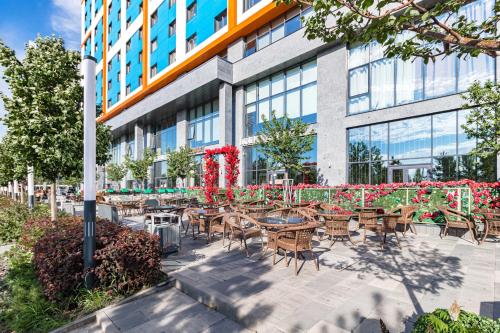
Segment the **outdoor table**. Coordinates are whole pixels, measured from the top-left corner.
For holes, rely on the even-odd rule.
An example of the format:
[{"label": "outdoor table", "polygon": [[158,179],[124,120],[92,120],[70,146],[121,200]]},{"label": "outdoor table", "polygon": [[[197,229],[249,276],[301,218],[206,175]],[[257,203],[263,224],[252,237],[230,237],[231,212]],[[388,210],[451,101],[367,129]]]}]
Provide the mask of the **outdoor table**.
[{"label": "outdoor table", "polygon": [[208,225],[210,221],[210,219],[220,214],[219,210],[214,208],[210,208],[212,209],[203,209],[195,210],[194,213],[198,215],[199,219],[203,220],[203,223],[199,226],[203,226],[203,230],[200,230],[203,232],[208,231],[209,227]]},{"label": "outdoor table", "polygon": [[258,206],[260,205],[256,205],[254,206],[244,206],[243,209],[247,211],[249,216],[255,218],[264,218],[265,213],[266,213],[274,209],[274,208],[275,207],[266,205]]},{"label": "outdoor table", "polygon": [[355,207],[354,210],[359,212],[364,211],[376,211],[383,210],[383,207],[375,207],[363,206],[361,207]]},{"label": "outdoor table", "polygon": [[482,232],[478,231],[476,226],[476,232],[479,234],[483,234],[479,240],[479,245],[481,245],[488,236],[491,235],[497,237],[500,235],[500,212],[492,212],[486,211],[484,212],[476,212],[483,215],[483,228]]},{"label": "outdoor table", "polygon": [[257,221],[262,227],[279,229],[292,226],[300,226],[306,224],[307,222],[304,218],[298,217],[290,217],[286,218],[274,217],[265,217],[261,218],[258,218]]},{"label": "outdoor table", "polygon": [[173,205],[161,205],[159,206],[155,206],[145,207],[144,210],[145,213],[160,212],[168,212],[173,211],[177,209],[177,206]]}]

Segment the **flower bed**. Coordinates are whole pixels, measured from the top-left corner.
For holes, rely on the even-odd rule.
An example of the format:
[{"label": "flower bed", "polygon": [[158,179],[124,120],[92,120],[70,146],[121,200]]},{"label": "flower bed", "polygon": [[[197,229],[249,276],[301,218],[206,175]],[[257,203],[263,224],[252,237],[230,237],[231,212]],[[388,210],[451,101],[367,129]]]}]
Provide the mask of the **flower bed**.
[{"label": "flower bed", "polygon": [[[337,205],[342,210],[352,210],[357,206],[374,206],[392,209],[402,205],[415,205],[420,207],[415,215],[416,222],[429,223],[442,223],[442,217],[439,213],[437,207],[444,206],[471,214],[478,208],[500,208],[500,182],[492,183],[481,183],[468,180],[443,182],[399,183],[375,185],[342,185],[329,187],[316,185],[300,184],[293,187],[293,198],[296,202],[307,201],[313,201],[324,202]],[[264,186],[248,186],[244,188],[234,188],[234,195],[236,200],[266,200],[269,204],[276,200],[282,201],[283,189],[279,186],[262,185]],[[188,194],[204,201],[203,188],[189,188]],[[218,201],[224,200],[223,196],[219,195]]]}]

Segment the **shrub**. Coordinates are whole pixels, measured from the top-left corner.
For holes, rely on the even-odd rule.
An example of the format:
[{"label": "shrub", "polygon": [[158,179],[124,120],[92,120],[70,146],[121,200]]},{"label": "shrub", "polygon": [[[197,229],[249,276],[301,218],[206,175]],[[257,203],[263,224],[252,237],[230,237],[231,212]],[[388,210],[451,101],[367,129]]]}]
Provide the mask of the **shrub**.
[{"label": "shrub", "polygon": [[20,239],[20,244],[24,247],[29,250],[33,249],[37,241],[48,232],[67,227],[68,226],[78,224],[82,225],[81,219],[77,217],[67,216],[62,217],[56,222],[51,221],[50,216],[42,216],[44,217],[32,218],[30,219],[24,224],[21,238]]},{"label": "shrub", "polygon": [[22,332],[46,332],[63,325],[66,321],[61,310],[57,305],[50,302],[44,297],[41,287],[37,280],[31,260],[32,256],[30,252],[25,252],[18,248],[13,248],[8,254],[8,272],[3,281],[6,287],[0,298],[0,320],[3,326],[7,327],[9,331]]},{"label": "shrub", "polygon": [[144,231],[134,231],[129,228],[122,228],[118,234],[112,238],[107,239],[108,245],[96,251],[95,257],[97,265],[95,271],[96,276],[99,280],[102,287],[108,287],[118,291],[127,293],[141,288],[145,285],[150,285],[156,282],[162,277],[159,268],[161,259],[160,255],[158,238]]},{"label": "shrub", "polygon": [[430,332],[437,333],[450,333],[475,332],[479,333],[500,332],[500,320],[495,320],[462,310],[461,309],[456,320],[452,320],[449,310],[443,309],[437,309],[431,313],[427,313],[419,317],[414,326],[413,333],[426,333]]},{"label": "shrub", "polygon": [[16,241],[21,237],[24,225],[28,219],[33,219],[45,216],[50,216],[48,206],[44,205],[37,205],[34,210],[31,211],[25,204],[12,203],[11,205],[4,206],[0,210],[0,243],[10,243]]},{"label": "shrub", "polygon": [[[160,266],[160,258],[158,238],[141,231],[134,231],[129,228],[119,226],[107,221],[98,221],[96,225],[96,268],[97,286],[104,290],[111,288],[117,293],[126,294],[156,282],[161,275]],[[58,301],[72,297],[75,297],[83,282],[83,223],[81,219],[67,219],[61,226],[57,221],[57,227],[47,227],[44,234],[36,243],[34,249],[34,260],[36,272],[45,294],[50,300]]]}]

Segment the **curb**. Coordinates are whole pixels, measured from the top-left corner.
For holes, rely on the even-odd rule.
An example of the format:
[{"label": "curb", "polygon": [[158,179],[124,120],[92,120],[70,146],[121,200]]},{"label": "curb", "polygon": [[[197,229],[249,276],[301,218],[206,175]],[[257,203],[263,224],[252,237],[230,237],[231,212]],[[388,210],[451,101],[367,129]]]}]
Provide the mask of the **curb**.
[{"label": "curb", "polygon": [[147,289],[142,290],[137,293],[109,306],[82,317],[50,332],[51,333],[66,333],[95,322],[101,327],[102,332],[116,333],[121,332],[113,323],[106,313],[106,311],[134,301],[174,287],[175,283],[175,280],[169,277],[167,280]]}]

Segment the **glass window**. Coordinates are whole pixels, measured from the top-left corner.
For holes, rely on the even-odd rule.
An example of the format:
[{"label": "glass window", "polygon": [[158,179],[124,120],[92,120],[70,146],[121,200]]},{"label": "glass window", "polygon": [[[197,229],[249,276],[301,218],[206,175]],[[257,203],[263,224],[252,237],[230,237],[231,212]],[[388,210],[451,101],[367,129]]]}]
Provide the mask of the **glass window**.
[{"label": "glass window", "polygon": [[458,154],[468,154],[475,148],[476,144],[476,140],[473,138],[468,138],[462,126],[466,124],[466,119],[469,112],[468,110],[461,110],[457,112],[458,116],[458,127],[457,129],[458,133],[457,137],[458,141]]},{"label": "glass window", "polygon": [[280,39],[284,37],[285,33],[285,31],[284,24],[282,24],[276,27],[271,30],[271,42],[273,43]]},{"label": "glass window", "polygon": [[362,94],[368,93],[368,66],[364,66],[356,69],[351,70],[349,73],[349,96],[356,96]]},{"label": "glass window", "polygon": [[301,28],[301,20],[300,15],[298,15],[294,17],[289,19],[285,22],[285,36],[287,36],[297,31]]},{"label": "glass window", "polygon": [[253,84],[246,87],[246,103],[252,103],[256,101],[257,97],[257,88],[256,84]]},{"label": "glass window", "polygon": [[470,85],[475,81],[483,83],[489,80],[494,80],[494,58],[484,54],[482,54],[477,57],[470,57],[466,59],[459,59],[459,68],[458,87],[459,91],[463,91],[467,90]]},{"label": "glass window", "polygon": [[431,155],[431,116],[427,116],[392,122],[390,124],[390,158],[396,160],[410,158],[415,158],[429,156]]},{"label": "glass window", "polygon": [[218,143],[219,135],[218,131],[219,127],[218,121],[219,117],[218,110],[218,99],[213,101],[189,110],[189,135],[188,139],[190,147],[201,147]]},{"label": "glass window", "polygon": [[295,91],[287,92],[286,99],[286,112],[288,117],[292,119],[300,117],[300,92],[301,91],[297,90]]},{"label": "glass window", "polygon": [[439,114],[433,116],[433,155],[436,156],[457,155],[457,116],[456,112],[449,112],[447,113]]},{"label": "glass window", "polygon": [[413,61],[404,61],[400,59],[396,60],[397,70],[396,69],[397,77],[397,81],[396,100],[397,104],[401,104],[421,100],[423,97],[423,85],[422,62],[422,58],[418,58]]},{"label": "glass window", "polygon": [[350,69],[366,64],[369,62],[369,46],[367,45],[363,45],[361,46],[355,47],[348,50],[348,54],[349,60],[348,64]]},{"label": "glass window", "polygon": [[446,57],[438,59],[434,62],[430,61],[425,67],[425,97],[428,98],[438,97],[455,92],[456,88],[455,59],[455,56],[451,55]]},{"label": "glass window", "polygon": [[264,120],[265,119],[269,120],[270,119],[269,110],[269,99],[262,101],[259,102],[258,107],[258,113],[259,111],[258,119],[258,123],[262,123]]},{"label": "glass window", "polygon": [[369,161],[369,149],[368,151],[369,143],[369,127],[360,127],[362,128],[357,128],[349,130],[348,141],[348,147],[349,161],[353,162],[364,161]]},{"label": "glass window", "polygon": [[259,50],[269,45],[271,41],[270,40],[270,34],[268,33],[264,33],[266,34],[260,35],[257,39],[257,50]]},{"label": "glass window", "polygon": [[256,110],[256,106],[255,104],[251,104],[246,107],[246,122],[247,136],[252,136],[256,134],[257,114]]},{"label": "glass window", "polygon": [[394,67],[392,59],[383,59],[371,64],[371,90],[370,88],[371,96],[371,107],[375,109],[382,108],[394,105]]},{"label": "glass window", "polygon": [[269,97],[270,93],[270,84],[269,79],[266,78],[258,83],[258,95],[259,99],[265,98]]},{"label": "glass window", "polygon": [[279,73],[277,74],[272,76],[271,80],[272,82],[272,94],[275,95],[281,93],[285,90],[285,81],[284,77],[285,77],[284,73]]},{"label": "glass window", "polygon": [[368,95],[364,95],[366,96],[355,97],[357,98],[351,98],[349,101],[349,112],[350,114],[354,114],[368,111],[369,109],[369,99]]},{"label": "glass window", "polygon": [[303,115],[317,114],[317,88],[315,84],[303,88],[302,93],[302,109]]},{"label": "glass window", "polygon": [[378,125],[374,125],[370,126],[371,134],[371,144],[370,148],[371,154],[371,161],[387,160],[388,156],[388,124],[380,124]]},{"label": "glass window", "polygon": [[314,61],[307,63],[302,66],[302,85],[305,85],[309,83],[313,82],[317,80],[317,67],[315,59]]},{"label": "glass window", "polygon": [[271,110],[275,112],[275,116],[278,118],[280,118],[284,116],[284,96],[282,95],[278,96],[276,96],[272,98],[271,105]]},{"label": "glass window", "polygon": [[296,67],[296,68],[291,69],[286,72],[286,86],[287,90],[293,89],[299,87],[300,85],[300,67]]}]

